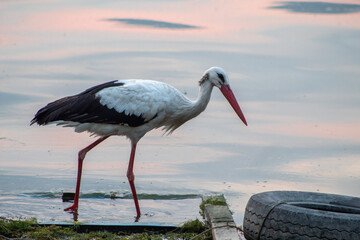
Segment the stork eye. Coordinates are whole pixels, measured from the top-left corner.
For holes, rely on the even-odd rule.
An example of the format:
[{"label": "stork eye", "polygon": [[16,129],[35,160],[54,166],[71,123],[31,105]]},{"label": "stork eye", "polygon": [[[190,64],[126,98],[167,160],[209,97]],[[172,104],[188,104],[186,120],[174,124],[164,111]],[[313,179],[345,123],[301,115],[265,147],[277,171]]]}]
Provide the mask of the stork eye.
[{"label": "stork eye", "polygon": [[219,73],[217,73],[218,76],[222,83],[223,85],[225,82],[225,80],[223,74]]}]

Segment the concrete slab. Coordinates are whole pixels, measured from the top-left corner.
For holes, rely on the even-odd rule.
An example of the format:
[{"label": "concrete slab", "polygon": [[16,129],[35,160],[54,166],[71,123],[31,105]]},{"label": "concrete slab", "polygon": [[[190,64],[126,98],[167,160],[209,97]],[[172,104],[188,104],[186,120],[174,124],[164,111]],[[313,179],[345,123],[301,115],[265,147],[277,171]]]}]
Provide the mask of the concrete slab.
[{"label": "concrete slab", "polygon": [[[213,240],[241,240],[240,235],[239,235],[234,221],[231,213],[227,205],[221,205],[205,204],[204,213],[207,221],[212,229]],[[219,196],[222,197],[224,196]]]}]

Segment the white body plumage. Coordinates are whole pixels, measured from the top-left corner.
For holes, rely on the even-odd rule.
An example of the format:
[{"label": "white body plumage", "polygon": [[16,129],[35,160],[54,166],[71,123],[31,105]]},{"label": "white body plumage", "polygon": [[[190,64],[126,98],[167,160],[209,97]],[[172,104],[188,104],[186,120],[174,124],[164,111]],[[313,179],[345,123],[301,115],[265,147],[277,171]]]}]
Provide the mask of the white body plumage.
[{"label": "white body plumage", "polygon": [[127,115],[132,115],[144,118],[145,123],[139,126],[133,127],[126,123],[117,124],[97,123],[82,123],[71,121],[58,121],[57,124],[67,127],[74,127],[76,132],[82,132],[87,131],[99,136],[123,135],[136,142],[149,131],[155,128],[163,127],[165,131],[169,134],[184,123],[204,111],[210,99],[211,93],[213,86],[209,83],[202,87],[197,101],[192,101],[175,88],[165,83],[151,80],[129,79],[131,80],[119,80],[114,83],[122,83],[124,85],[104,88],[94,95],[99,101],[102,106],[116,111],[120,113],[124,112]]}]

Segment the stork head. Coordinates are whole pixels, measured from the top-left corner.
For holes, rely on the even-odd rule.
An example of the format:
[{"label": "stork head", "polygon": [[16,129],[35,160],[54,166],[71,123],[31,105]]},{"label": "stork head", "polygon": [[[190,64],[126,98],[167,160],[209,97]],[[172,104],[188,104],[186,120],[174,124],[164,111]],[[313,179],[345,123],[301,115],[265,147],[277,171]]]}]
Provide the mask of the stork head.
[{"label": "stork head", "polygon": [[225,72],[222,68],[218,67],[212,67],[205,72],[201,80],[200,79],[200,84],[201,86],[204,82],[208,81],[214,86],[220,89],[220,90],[225,97],[228,101],[236,113],[246,126],[248,124],[247,123],[245,118],[235,97],[230,87],[228,78]]}]

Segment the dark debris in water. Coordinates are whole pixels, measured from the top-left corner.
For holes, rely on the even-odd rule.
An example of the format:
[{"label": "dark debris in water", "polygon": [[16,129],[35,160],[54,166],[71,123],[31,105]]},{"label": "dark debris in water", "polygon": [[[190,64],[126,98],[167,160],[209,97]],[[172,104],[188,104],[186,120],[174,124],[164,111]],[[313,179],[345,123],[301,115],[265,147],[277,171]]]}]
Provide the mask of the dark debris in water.
[{"label": "dark debris in water", "polygon": [[188,29],[198,29],[202,27],[200,27],[192,25],[178,23],[174,23],[165,21],[161,21],[146,19],[126,18],[110,18],[104,20],[107,21],[118,22],[123,23],[129,25],[147,27],[163,29],[183,29],[181,30]]},{"label": "dark debris in water", "polygon": [[360,5],[358,4],[335,3],[325,2],[309,2],[298,1],[294,2],[279,2],[277,6],[273,6],[268,8],[271,9],[283,9],[296,13],[322,14],[346,14],[360,12]]}]

